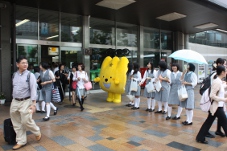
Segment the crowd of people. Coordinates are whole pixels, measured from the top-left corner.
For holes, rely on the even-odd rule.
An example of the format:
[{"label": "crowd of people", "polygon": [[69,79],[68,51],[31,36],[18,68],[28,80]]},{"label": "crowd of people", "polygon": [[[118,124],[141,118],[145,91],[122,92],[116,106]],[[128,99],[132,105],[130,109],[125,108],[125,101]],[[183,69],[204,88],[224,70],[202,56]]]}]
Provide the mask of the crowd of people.
[{"label": "crowd of people", "polygon": [[[158,67],[159,67],[158,71],[155,70],[152,61],[147,63],[147,69],[142,77],[137,63],[129,63],[128,66],[127,79],[125,91],[130,101],[126,106],[131,107],[132,110],[136,110],[140,108],[141,85],[146,82],[143,96],[147,98],[147,109],[144,111],[150,112],[154,112],[157,114],[168,114],[165,118],[167,120],[180,120],[183,107],[186,112],[186,120],[181,123],[186,126],[193,124],[193,110],[195,107],[195,91],[194,89],[197,84],[197,77],[194,72],[195,68],[194,64],[190,63],[187,64],[187,68],[182,73],[179,69],[179,65],[176,63],[172,63],[170,71],[167,67],[167,63],[163,61],[160,61]],[[224,89],[227,88],[226,81],[226,60],[219,57],[213,65],[213,70],[210,76],[210,81],[211,85],[210,92],[210,97],[213,101],[210,109],[208,115],[207,119],[202,126],[196,138],[197,142],[206,144],[208,143],[205,139],[205,137],[214,138],[215,136],[210,133],[209,130],[212,124],[216,117],[218,117],[218,125],[215,134],[223,137],[227,136],[227,121],[225,113],[226,109],[225,104],[227,101],[226,93]],[[186,89],[187,95],[187,99],[180,100],[178,96],[178,91],[183,85]],[[148,92],[147,89],[150,82],[152,82],[154,86],[154,90]],[[173,106],[177,106],[177,114],[174,116],[172,116],[172,112]],[[137,89],[132,88],[131,81],[137,81]],[[159,82],[160,84],[161,90],[157,89]],[[155,109],[156,101],[158,102],[157,109]],[[221,132],[221,127],[222,127],[225,133]]]},{"label": "crowd of people", "polygon": [[[72,97],[71,102],[72,106],[76,106],[76,100],[78,97],[81,111],[84,110],[83,104],[86,97],[87,96],[84,84],[89,81],[88,75],[85,71],[84,63],[74,64],[71,71],[65,69],[65,65],[61,64],[52,71],[48,63],[44,62],[40,63],[39,67],[34,67],[34,74],[32,74],[27,70],[28,66],[28,60],[24,57],[22,57],[17,60],[18,71],[13,75],[13,98],[10,109],[10,114],[16,135],[16,144],[12,149],[18,149],[27,144],[26,130],[29,130],[36,135],[36,139],[38,142],[41,138],[40,128],[36,124],[30,115],[36,112],[47,113],[43,120],[46,121],[50,120],[51,107],[54,111],[53,115],[57,114],[58,109],[52,102],[53,88],[57,88],[60,93],[60,102],[63,102],[66,85],[69,85],[70,92],[72,92]],[[179,69],[179,65],[176,63],[172,63],[170,71],[167,67],[167,63],[161,60],[158,65],[159,69],[157,72],[154,68],[152,61],[147,63],[147,69],[142,78],[138,63],[128,64],[127,79],[125,90],[131,100],[126,106],[131,107],[132,110],[137,110],[140,108],[141,86],[145,81],[146,83],[143,96],[147,98],[147,112],[154,112],[157,114],[168,114],[165,118],[167,120],[180,120],[183,107],[186,112],[186,120],[182,124],[186,126],[193,124],[193,110],[195,107],[194,89],[197,84],[197,77],[195,73],[195,67],[192,63],[188,63],[187,67],[182,73]],[[226,60],[219,57],[213,65],[213,71],[210,76],[210,81],[211,85],[210,90],[211,105],[208,116],[196,137],[196,141],[200,143],[207,144],[205,137],[215,138],[215,136],[210,133],[209,130],[216,117],[218,118],[217,127],[215,134],[223,137],[227,136],[227,120],[225,112],[226,108],[225,104],[227,100],[225,88],[227,88],[226,81]],[[178,98],[178,89],[183,86],[185,87],[187,94],[187,98],[183,101]],[[172,117],[172,112],[173,106],[177,106],[177,114]],[[155,88],[151,91],[148,91],[148,86],[151,82]],[[132,90],[132,80],[137,85]],[[156,109],[156,100],[158,104]],[[223,127],[224,133],[221,130]]]}]

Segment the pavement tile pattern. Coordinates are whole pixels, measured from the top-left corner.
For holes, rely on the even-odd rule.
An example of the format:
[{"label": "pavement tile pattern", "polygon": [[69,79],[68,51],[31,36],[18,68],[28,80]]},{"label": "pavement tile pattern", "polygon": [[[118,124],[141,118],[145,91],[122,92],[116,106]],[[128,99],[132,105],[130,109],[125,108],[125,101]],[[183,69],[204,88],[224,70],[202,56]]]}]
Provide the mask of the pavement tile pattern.
[{"label": "pavement tile pattern", "polygon": [[[212,139],[207,139],[210,143],[206,145],[195,142],[195,138],[202,124],[207,116],[207,113],[201,111],[199,107],[200,94],[199,96],[198,85],[195,90],[196,104],[196,108],[194,111],[193,125],[189,126],[185,126],[180,123],[186,119],[185,110],[183,110],[180,120],[165,120],[166,115],[153,113],[144,111],[147,107],[146,98],[141,97],[140,110],[132,110],[124,105],[128,103],[127,97],[123,94],[122,99],[122,103],[119,104],[109,103],[105,101],[107,94],[102,92],[100,93],[90,93],[85,101],[85,110],[81,113],[78,106],[72,107],[68,98],[65,99],[62,105],[55,104],[59,107],[58,113],[55,117],[53,114],[53,110],[49,121],[45,122],[41,119],[46,115],[41,113],[35,113],[33,116],[37,124],[41,129],[42,137],[41,142],[37,142],[34,135],[29,131],[27,132],[28,144],[20,150],[25,151],[116,151],[178,151],[182,150],[187,151],[211,151],[215,150],[222,151],[227,151],[227,139],[217,136]],[[4,119],[9,118],[9,106],[4,105],[0,105],[0,151],[7,151],[12,150],[12,145],[8,145],[4,140],[3,125]],[[215,121],[211,128],[211,133],[214,134],[217,124]],[[172,117],[176,116],[177,107],[173,107]]]}]

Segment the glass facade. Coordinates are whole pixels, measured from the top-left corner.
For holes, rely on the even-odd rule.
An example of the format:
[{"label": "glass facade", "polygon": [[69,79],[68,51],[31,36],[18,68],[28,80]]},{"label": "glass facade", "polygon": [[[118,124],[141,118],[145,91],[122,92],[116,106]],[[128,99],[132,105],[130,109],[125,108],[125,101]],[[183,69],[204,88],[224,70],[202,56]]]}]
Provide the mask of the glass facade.
[{"label": "glass facade", "polygon": [[44,10],[40,9],[39,12],[39,28],[40,36],[40,40],[55,41],[59,41],[59,13],[57,12]]},{"label": "glass facade", "polygon": [[207,31],[201,32],[194,34],[189,35],[189,42],[194,43],[196,43],[206,45],[218,47],[223,47],[227,48],[227,34],[222,32],[216,31],[210,30],[212,31]]},{"label": "glass facade", "polygon": [[18,6],[16,8],[16,27],[16,38],[23,39],[38,39],[38,9],[22,7]]},{"label": "glass facade", "polygon": [[127,24],[123,23],[117,23],[116,31],[117,43],[116,41],[117,45],[118,46],[135,47],[137,47],[137,37],[138,29],[136,25]]},{"label": "glass facade", "polygon": [[61,13],[61,41],[64,42],[82,42],[82,21],[81,16],[73,15],[71,14]]},{"label": "glass facade", "polygon": [[144,42],[144,48],[147,48],[160,49],[160,34],[159,30],[155,29],[144,29],[144,38],[143,36]]},{"label": "glass facade", "polygon": [[110,45],[115,45],[115,26],[114,21],[103,20],[101,19],[91,18],[90,21],[90,43],[93,44]]},{"label": "glass facade", "polygon": [[[89,61],[90,67],[90,77],[91,81],[99,75],[101,65],[106,56],[110,56],[112,57],[117,56],[119,57],[126,56],[130,62],[138,62],[138,44],[139,26],[107,20],[94,18],[93,17],[89,18],[89,25],[83,25],[82,16],[39,9],[34,9],[17,6],[16,19],[16,24],[26,19],[27,21],[16,26],[16,39],[24,39],[37,40],[35,45],[18,44],[17,51],[18,55],[26,54],[30,60],[31,63],[36,65],[40,61],[44,61],[53,64],[53,62],[59,62],[64,63],[67,67],[71,68],[73,63],[77,63],[85,61]],[[160,49],[165,50],[172,50],[172,37],[171,32],[165,31],[161,31],[158,29],[144,28],[143,35],[144,42],[143,49],[144,57],[140,59],[144,60],[144,67],[149,60],[153,60],[156,67],[159,60],[168,57],[160,53]],[[89,60],[85,59],[81,41],[86,40],[83,34],[83,28],[89,28],[90,34],[90,47],[85,49],[90,49],[91,53],[85,55],[89,55]],[[99,85],[94,82],[94,88],[99,90]],[[26,32],[27,28],[30,32]],[[31,56],[35,52],[35,56]]]}]

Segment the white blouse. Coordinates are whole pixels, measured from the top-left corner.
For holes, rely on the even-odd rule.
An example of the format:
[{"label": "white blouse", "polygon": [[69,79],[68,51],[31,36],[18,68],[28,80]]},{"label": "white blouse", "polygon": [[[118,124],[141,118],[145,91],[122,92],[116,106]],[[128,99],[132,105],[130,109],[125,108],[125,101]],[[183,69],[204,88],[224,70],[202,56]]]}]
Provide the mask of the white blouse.
[{"label": "white blouse", "polygon": [[[151,72],[151,69],[150,71],[149,69],[147,73],[147,70],[146,70],[143,76],[143,80],[142,78],[141,83],[145,83],[143,82],[146,81],[147,76],[148,78],[148,73],[152,73]],[[157,77],[157,72],[158,71],[154,70],[153,71],[154,78],[152,80],[156,79]]]},{"label": "white blouse", "polygon": [[138,82],[142,81],[141,80],[141,74],[138,70],[137,74],[137,78],[132,78]]},{"label": "white blouse", "polygon": [[[221,83],[221,88],[218,93],[218,97],[224,98],[225,97],[225,93],[224,86],[225,88],[224,84],[225,86],[224,82],[222,85]],[[224,102],[223,101],[219,101],[218,103],[218,107],[223,107],[224,106]],[[218,77],[218,79],[219,79],[219,78]],[[221,80],[221,79],[220,78],[220,80]]]},{"label": "white blouse", "polygon": [[84,83],[83,78],[85,78],[87,82],[89,80],[88,77],[87,72],[83,71],[78,71],[76,72],[77,74],[77,79],[80,78],[80,79],[81,80],[77,81],[77,85],[79,89],[84,89],[85,88],[84,85],[85,81]]},{"label": "white blouse", "polygon": [[76,72],[72,72],[68,74],[68,78],[67,78],[69,81],[71,73],[73,74],[73,78],[72,81],[76,81],[77,79],[77,70]]}]

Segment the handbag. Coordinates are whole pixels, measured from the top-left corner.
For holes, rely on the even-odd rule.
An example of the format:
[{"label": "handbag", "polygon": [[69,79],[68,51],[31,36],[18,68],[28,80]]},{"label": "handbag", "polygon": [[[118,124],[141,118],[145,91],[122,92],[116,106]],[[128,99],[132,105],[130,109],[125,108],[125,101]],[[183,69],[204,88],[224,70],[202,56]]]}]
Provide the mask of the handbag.
[{"label": "handbag", "polygon": [[92,84],[89,80],[89,82],[84,83],[84,86],[86,90],[88,90],[92,89]]},{"label": "handbag", "polygon": [[159,80],[157,81],[156,81],[154,85],[156,90],[159,92],[161,90],[162,86],[160,82],[160,80]]},{"label": "handbag", "polygon": [[136,92],[138,88],[138,84],[136,80],[132,79],[131,82],[130,87],[130,91],[135,91]]},{"label": "handbag", "polygon": [[61,99],[59,91],[57,87],[53,87],[52,90],[52,101],[57,103],[61,101]]},{"label": "handbag", "polygon": [[154,92],[155,90],[155,88],[153,82],[150,82],[145,86],[148,93]]},{"label": "handbag", "polygon": [[[88,82],[84,83],[84,86],[87,91],[91,89],[92,89],[92,84],[89,80]],[[87,71],[86,74],[87,76]]]},{"label": "handbag", "polygon": [[187,91],[184,85],[182,85],[178,90],[178,96],[180,101],[185,101],[188,97]]},{"label": "handbag", "polygon": [[78,82],[74,81],[72,83],[72,88],[75,89],[77,88],[77,83]]}]

